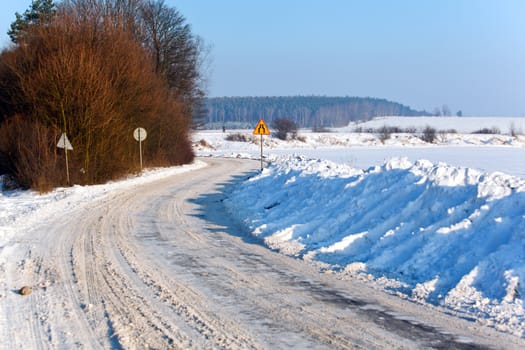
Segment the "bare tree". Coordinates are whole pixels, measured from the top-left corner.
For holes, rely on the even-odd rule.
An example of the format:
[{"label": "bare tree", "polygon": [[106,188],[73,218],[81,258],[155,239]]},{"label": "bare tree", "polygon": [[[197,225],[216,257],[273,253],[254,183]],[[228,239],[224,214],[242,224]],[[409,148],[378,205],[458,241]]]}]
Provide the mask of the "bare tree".
[{"label": "bare tree", "polygon": [[148,0],[142,2],[139,11],[140,15],[139,28],[140,38],[152,55],[157,73],[165,78],[175,98],[186,101],[188,118],[197,118],[201,116],[198,112],[202,112],[203,85],[205,81],[202,77],[200,70],[203,62],[202,56],[206,51],[202,40],[193,34],[184,17],[175,8],[165,5],[164,0]]}]

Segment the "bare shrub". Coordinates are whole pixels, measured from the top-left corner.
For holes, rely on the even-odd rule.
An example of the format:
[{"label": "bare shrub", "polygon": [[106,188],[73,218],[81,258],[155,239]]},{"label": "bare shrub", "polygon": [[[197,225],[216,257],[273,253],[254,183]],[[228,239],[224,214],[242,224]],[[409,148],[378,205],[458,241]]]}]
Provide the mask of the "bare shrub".
[{"label": "bare shrub", "polygon": [[285,118],[278,118],[274,120],[273,119],[272,126],[275,131],[276,129],[276,137],[282,140],[286,140],[288,138],[288,134],[291,134],[292,139],[297,137],[297,124],[293,121],[289,119]]},{"label": "bare shrub", "polygon": [[446,143],[447,141],[447,134],[445,130],[439,130],[438,133],[438,138],[437,136],[438,141],[442,143]]},{"label": "bare shrub", "polygon": [[387,127],[388,126],[384,126],[378,129],[379,137],[380,141],[383,143],[387,140],[391,138],[391,128]]},{"label": "bare shrub", "polygon": [[234,133],[236,134],[231,134],[227,135],[225,139],[228,141],[239,142],[247,142],[251,141],[246,137],[246,135],[239,133]]},{"label": "bare shrub", "polygon": [[396,133],[400,133],[404,132],[404,130],[397,126],[389,126],[390,133],[392,134]]},{"label": "bare shrub", "polygon": [[501,133],[499,128],[494,126],[495,127],[489,128],[484,128],[477,130],[471,133],[474,134],[499,134]]},{"label": "bare shrub", "polygon": [[200,139],[202,140],[199,140],[198,144],[203,147],[209,148],[213,148],[212,147],[205,139]]},{"label": "bare shrub", "polygon": [[0,171],[4,172],[12,177],[18,186],[25,189],[32,188],[42,192],[46,192],[53,188],[56,183],[65,183],[65,159],[57,153],[56,143],[58,135],[50,128],[45,126],[39,122],[33,122],[19,115],[10,118],[0,125],[0,158],[1,164]]},{"label": "bare shrub", "polygon": [[317,133],[327,133],[331,132],[331,130],[323,126],[316,126],[312,128],[312,132]]},{"label": "bare shrub", "polygon": [[434,143],[436,138],[436,129],[432,127],[428,126],[426,126],[421,137],[422,140],[428,143]]},{"label": "bare shrub", "polygon": [[306,143],[306,137],[302,136],[297,136],[295,139],[301,142]]},{"label": "bare shrub", "polygon": [[520,135],[524,134],[523,133],[520,127],[519,129],[518,129],[513,122],[512,122],[509,128],[510,135],[514,137]]},{"label": "bare shrub", "polygon": [[438,131],[438,140],[442,143],[448,142],[447,141],[447,135],[450,134],[455,134],[458,132],[454,129],[442,129]]}]

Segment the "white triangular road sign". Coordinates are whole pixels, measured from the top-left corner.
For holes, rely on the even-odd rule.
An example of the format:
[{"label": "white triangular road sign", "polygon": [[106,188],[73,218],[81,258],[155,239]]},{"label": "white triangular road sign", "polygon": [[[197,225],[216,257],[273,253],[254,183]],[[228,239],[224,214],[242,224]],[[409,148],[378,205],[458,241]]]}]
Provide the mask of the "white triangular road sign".
[{"label": "white triangular road sign", "polygon": [[73,148],[65,133],[62,133],[57,145],[58,148],[64,148],[67,150],[73,150]]}]

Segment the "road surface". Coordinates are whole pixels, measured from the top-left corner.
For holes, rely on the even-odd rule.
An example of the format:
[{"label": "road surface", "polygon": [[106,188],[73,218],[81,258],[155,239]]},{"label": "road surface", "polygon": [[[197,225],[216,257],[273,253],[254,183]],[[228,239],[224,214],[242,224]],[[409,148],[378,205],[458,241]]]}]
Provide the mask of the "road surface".
[{"label": "road surface", "polygon": [[[85,205],[66,215],[58,213],[3,250],[5,264],[0,264],[0,277],[5,287],[0,299],[0,349],[7,349],[359,349],[454,349],[523,348],[525,342],[471,322],[452,317],[432,307],[414,304],[373,289],[358,281],[340,281],[336,275],[322,274],[314,265],[273,252],[242,233],[242,228],[230,220],[222,205],[228,186],[257,172],[258,162],[243,160],[207,159],[208,167],[113,193]],[[24,280],[34,290],[29,297],[19,296],[14,288]]]}]

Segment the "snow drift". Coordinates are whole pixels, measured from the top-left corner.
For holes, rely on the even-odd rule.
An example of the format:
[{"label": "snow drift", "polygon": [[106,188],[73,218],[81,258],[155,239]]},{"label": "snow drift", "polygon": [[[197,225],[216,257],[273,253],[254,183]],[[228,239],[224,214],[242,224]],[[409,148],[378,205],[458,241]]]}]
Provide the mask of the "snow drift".
[{"label": "snow drift", "polygon": [[226,203],[232,213],[269,246],[284,253],[324,264],[331,270],[356,276],[369,276],[384,287],[401,295],[453,309],[467,317],[483,320],[499,329],[521,336],[525,336],[525,313],[523,308],[525,269],[525,180],[500,173],[485,173],[471,169],[420,161],[412,163],[402,158],[393,159],[365,171],[328,161],[312,160],[297,156],[287,156],[279,159],[269,168],[236,188]]}]

